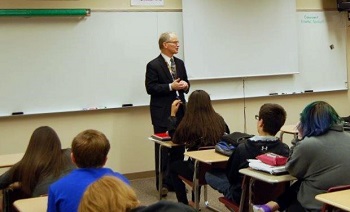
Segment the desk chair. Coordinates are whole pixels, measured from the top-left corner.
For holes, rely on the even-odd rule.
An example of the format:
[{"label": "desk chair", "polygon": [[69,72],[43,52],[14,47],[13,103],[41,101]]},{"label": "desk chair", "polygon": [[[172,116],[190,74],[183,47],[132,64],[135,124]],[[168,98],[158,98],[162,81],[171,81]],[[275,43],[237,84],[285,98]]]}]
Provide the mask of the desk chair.
[{"label": "desk chair", "polygon": [[[207,206],[209,206],[207,195],[207,183],[205,180],[205,173],[209,170],[211,169],[211,165],[204,163],[199,162],[198,184],[199,187],[204,187],[204,201]],[[183,181],[183,182],[191,187],[193,192],[195,196],[200,197],[200,189],[198,189],[197,193],[196,193],[194,185],[195,185],[195,177],[193,177],[193,180],[188,179],[180,175],[177,176]],[[216,147],[212,146],[207,146],[205,147],[201,147],[197,150],[204,150],[213,149]],[[199,199],[201,198],[198,198],[198,202],[199,204]]]},{"label": "desk chair", "polygon": [[17,211],[13,205],[13,202],[19,199],[26,198],[28,198],[22,192],[20,188],[18,183],[14,183],[7,187],[8,188],[3,189],[3,212],[17,212]]},{"label": "desk chair", "polygon": [[[321,211],[322,212],[331,212],[335,211],[336,212],[341,212],[345,211],[337,208],[337,207],[330,205],[326,203],[324,203],[322,208]],[[328,189],[328,192],[332,192],[344,190],[350,189],[350,185],[341,185],[343,186],[338,186],[332,187]]]},{"label": "desk chair", "polygon": [[249,184],[251,177],[245,175],[242,182],[242,192],[240,201],[239,205],[235,202],[224,197],[219,197],[219,201],[225,205],[231,212],[236,212],[249,211],[249,205],[256,204],[264,204],[269,201],[277,197],[284,192],[288,185],[289,187],[289,182],[276,184],[272,184],[257,180],[255,180],[250,189]]},{"label": "desk chair", "polygon": [[234,212],[238,212],[239,210],[239,204],[236,204],[238,203],[232,201],[225,197],[219,197],[219,201],[225,205],[225,207],[229,209],[229,211]]},{"label": "desk chair", "polygon": [[[241,196],[240,203],[237,203],[225,197],[219,197],[219,201],[224,204],[226,208],[228,208],[231,212],[235,212],[248,211],[249,209],[248,204],[249,204],[248,200],[249,200],[246,195],[247,195],[247,189],[248,191],[250,177],[245,175],[244,175],[242,183],[242,192]],[[241,210],[240,207],[240,206],[242,206]],[[246,210],[243,210],[244,209]]]}]

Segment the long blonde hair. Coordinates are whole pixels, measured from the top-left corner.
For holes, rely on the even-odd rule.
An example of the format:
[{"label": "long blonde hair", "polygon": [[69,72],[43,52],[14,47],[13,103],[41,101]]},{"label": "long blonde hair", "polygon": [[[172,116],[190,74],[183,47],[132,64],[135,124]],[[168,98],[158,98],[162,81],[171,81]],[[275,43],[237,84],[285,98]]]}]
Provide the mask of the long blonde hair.
[{"label": "long blonde hair", "polygon": [[90,185],[84,193],[80,203],[78,211],[81,212],[127,212],[134,208],[140,205],[135,193],[132,188],[116,177],[112,176],[104,176]]}]

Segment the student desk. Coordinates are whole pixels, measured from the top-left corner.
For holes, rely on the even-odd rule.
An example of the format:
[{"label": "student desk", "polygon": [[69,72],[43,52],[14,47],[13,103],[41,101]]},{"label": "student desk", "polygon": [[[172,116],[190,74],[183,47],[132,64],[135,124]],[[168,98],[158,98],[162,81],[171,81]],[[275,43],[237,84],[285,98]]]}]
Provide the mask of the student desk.
[{"label": "student desk", "polygon": [[162,163],[162,149],[165,148],[171,148],[175,146],[180,146],[177,144],[175,144],[171,141],[162,141],[149,137],[148,139],[160,145],[159,148],[159,158],[158,156],[159,162],[158,164],[159,168],[159,174],[158,178],[159,186],[160,184],[158,191],[159,189],[159,200],[161,200],[162,199],[161,188],[163,177],[163,173],[161,168],[162,166],[161,161]]},{"label": "student desk", "polygon": [[298,135],[298,131],[296,127],[298,125],[285,125],[281,127],[280,132],[280,140],[283,141],[283,136],[285,133],[294,135],[294,139],[296,139]]},{"label": "student desk", "polygon": [[337,191],[325,193],[317,195],[316,196],[315,198],[320,201],[338,208],[348,211],[350,211],[350,203],[349,199],[350,195],[350,189],[347,190]]},{"label": "student desk", "polygon": [[280,183],[289,181],[293,181],[297,179],[296,178],[288,174],[280,175],[274,175],[267,173],[265,173],[261,171],[255,170],[251,168],[243,168],[245,169],[240,169],[239,172],[240,173],[250,177],[249,185],[248,188],[245,188],[245,191],[242,191],[242,199],[243,197],[244,199],[243,194],[245,195],[247,193],[247,189],[249,191],[249,207],[251,212],[252,210],[252,203],[251,199],[252,191],[252,184],[253,186],[255,180],[258,180],[266,182],[272,184],[276,183]]},{"label": "student desk", "polygon": [[12,166],[21,160],[24,154],[25,153],[15,153],[17,154],[12,154],[0,155],[0,168],[7,168]]},{"label": "student desk", "polygon": [[[211,149],[207,150],[202,150],[185,152],[184,155],[189,157],[195,160],[194,168],[193,185],[194,188],[195,206],[196,209],[199,210],[199,198],[197,194],[199,193],[199,175],[200,171],[199,168],[199,164],[200,162],[208,164],[223,162],[228,161],[229,157],[215,152],[215,149]],[[210,208],[208,202],[205,202],[206,206]],[[204,198],[207,199],[207,197]]]},{"label": "student desk", "polygon": [[47,212],[48,196],[42,196],[44,197],[39,197],[23,199],[18,200],[13,203],[14,207],[20,212]]}]

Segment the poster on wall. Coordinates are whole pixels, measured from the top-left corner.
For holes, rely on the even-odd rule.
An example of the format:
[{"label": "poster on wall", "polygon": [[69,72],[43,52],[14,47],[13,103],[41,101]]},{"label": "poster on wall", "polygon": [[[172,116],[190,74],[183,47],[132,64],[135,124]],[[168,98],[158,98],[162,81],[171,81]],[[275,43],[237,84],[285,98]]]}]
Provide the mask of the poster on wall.
[{"label": "poster on wall", "polygon": [[131,6],[164,6],[164,0],[131,0]]}]

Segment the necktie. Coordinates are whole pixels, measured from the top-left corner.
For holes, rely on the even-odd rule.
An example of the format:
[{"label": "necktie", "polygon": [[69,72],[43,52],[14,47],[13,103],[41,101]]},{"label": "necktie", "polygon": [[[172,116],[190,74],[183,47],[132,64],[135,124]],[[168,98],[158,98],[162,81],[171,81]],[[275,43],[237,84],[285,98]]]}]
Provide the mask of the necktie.
[{"label": "necktie", "polygon": [[177,78],[176,70],[176,66],[173,58],[171,58],[170,61],[171,74],[174,80]]}]

